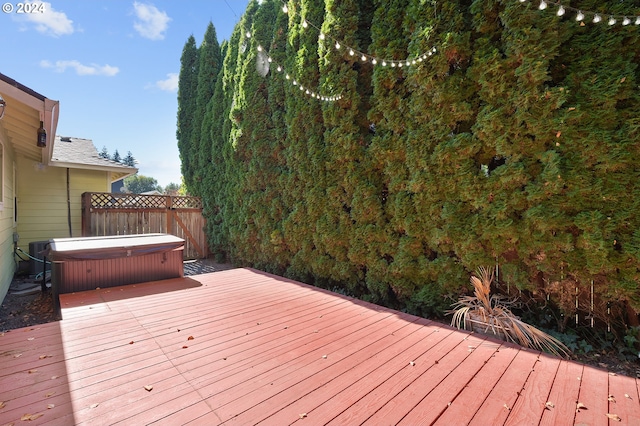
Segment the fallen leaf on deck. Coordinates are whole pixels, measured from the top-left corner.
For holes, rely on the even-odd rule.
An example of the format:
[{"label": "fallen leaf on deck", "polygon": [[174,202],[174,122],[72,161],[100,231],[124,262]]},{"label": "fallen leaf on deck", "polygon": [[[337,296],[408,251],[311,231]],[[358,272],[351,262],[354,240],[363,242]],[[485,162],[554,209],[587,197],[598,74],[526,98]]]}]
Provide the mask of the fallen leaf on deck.
[{"label": "fallen leaf on deck", "polygon": [[617,376],[617,374],[613,372],[612,372],[607,373],[611,376]]},{"label": "fallen leaf on deck", "polygon": [[307,413],[303,413],[299,414],[299,416],[301,419],[307,417]]},{"label": "fallen leaf on deck", "polygon": [[579,412],[580,409],[587,409],[587,408],[583,403],[579,402],[578,401],[576,408],[576,412]]},{"label": "fallen leaf on deck", "polygon": [[50,357],[49,355],[41,355],[40,354],[39,359],[42,359],[40,360]]},{"label": "fallen leaf on deck", "polygon": [[556,134],[556,138],[560,138],[562,132],[560,131],[559,130]]},{"label": "fallen leaf on deck", "polygon": [[414,361],[410,361],[410,363],[408,363],[412,366],[415,366],[415,362]]},{"label": "fallen leaf on deck", "polygon": [[6,402],[2,401],[0,401],[0,409],[4,408],[6,406]]},{"label": "fallen leaf on deck", "polygon": [[30,421],[38,419],[38,418],[43,416],[43,413],[38,413],[36,414],[24,414],[21,418],[22,421]]},{"label": "fallen leaf on deck", "polygon": [[154,387],[150,385],[146,385],[145,384],[144,389],[150,392],[153,388]]},{"label": "fallen leaf on deck", "polygon": [[185,349],[187,349],[189,347],[185,345],[184,344],[182,348]]},{"label": "fallen leaf on deck", "polygon": [[54,391],[50,391],[52,392],[49,392],[45,394],[45,398],[48,398],[56,394],[56,392]]},{"label": "fallen leaf on deck", "polygon": [[554,403],[553,403],[549,401],[547,403],[546,401],[545,407],[546,409],[550,409],[555,407]]},{"label": "fallen leaf on deck", "polygon": [[623,77],[620,81],[620,83],[624,83],[626,79],[626,77]]},{"label": "fallen leaf on deck", "polygon": [[60,376],[53,376],[52,375],[51,380],[54,380],[58,378]]},{"label": "fallen leaf on deck", "polygon": [[55,408],[55,404],[48,404],[47,407],[47,409],[51,409]]},{"label": "fallen leaf on deck", "polygon": [[30,374],[34,373],[38,371],[37,369],[30,369],[32,370],[28,370],[29,375]]},{"label": "fallen leaf on deck", "polygon": [[575,107],[572,107],[568,108],[568,111],[572,111],[576,109]]},{"label": "fallen leaf on deck", "polygon": [[327,358],[327,355],[323,355],[322,358],[325,359]]},{"label": "fallen leaf on deck", "polygon": [[617,414],[607,413],[606,415],[609,419],[614,420],[620,422],[622,420]]},{"label": "fallen leaf on deck", "polygon": [[625,398],[631,399],[630,395],[625,393],[625,395],[624,393]]},{"label": "fallen leaf on deck", "polygon": [[91,404],[90,407],[91,408],[95,408],[99,406],[99,403],[93,403],[95,404]]},{"label": "fallen leaf on deck", "polygon": [[129,343],[130,345],[134,344],[134,341],[130,341]]},{"label": "fallen leaf on deck", "polygon": [[194,337],[193,336],[189,336],[187,339],[188,341],[193,340],[194,340]]},{"label": "fallen leaf on deck", "polygon": [[21,354],[16,354],[15,353],[14,358],[18,358],[23,355]]},{"label": "fallen leaf on deck", "polygon": [[26,340],[31,341],[32,341],[36,338],[33,337],[31,337]]},{"label": "fallen leaf on deck", "polygon": [[510,411],[512,409],[505,403],[503,406],[504,408]]},{"label": "fallen leaf on deck", "polygon": [[615,403],[616,401],[614,396],[613,395],[609,395],[608,397],[608,401],[610,402],[614,402]]}]

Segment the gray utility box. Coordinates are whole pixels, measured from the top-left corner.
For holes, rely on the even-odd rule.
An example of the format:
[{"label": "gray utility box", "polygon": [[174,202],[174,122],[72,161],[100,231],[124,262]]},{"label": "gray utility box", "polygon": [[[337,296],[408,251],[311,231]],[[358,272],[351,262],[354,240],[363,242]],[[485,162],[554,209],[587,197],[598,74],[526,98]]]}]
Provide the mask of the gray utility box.
[{"label": "gray utility box", "polygon": [[[43,262],[32,259],[35,258],[40,260],[44,260],[44,256],[43,252],[48,248],[49,243],[48,239],[47,241],[34,241],[29,243],[29,254],[32,258],[29,259],[29,275],[33,276],[43,272]],[[46,266],[46,270],[51,270],[51,267],[48,263]]]}]

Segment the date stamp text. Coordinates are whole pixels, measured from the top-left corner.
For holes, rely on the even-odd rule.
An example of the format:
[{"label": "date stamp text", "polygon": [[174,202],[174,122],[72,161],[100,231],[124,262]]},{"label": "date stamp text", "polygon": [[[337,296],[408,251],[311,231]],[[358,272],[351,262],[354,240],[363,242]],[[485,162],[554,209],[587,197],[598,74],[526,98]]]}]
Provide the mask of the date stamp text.
[{"label": "date stamp text", "polygon": [[41,14],[45,13],[46,9],[45,3],[41,2],[22,2],[16,3],[6,2],[2,4],[2,11],[6,14],[16,13],[17,14],[35,14],[37,13]]}]

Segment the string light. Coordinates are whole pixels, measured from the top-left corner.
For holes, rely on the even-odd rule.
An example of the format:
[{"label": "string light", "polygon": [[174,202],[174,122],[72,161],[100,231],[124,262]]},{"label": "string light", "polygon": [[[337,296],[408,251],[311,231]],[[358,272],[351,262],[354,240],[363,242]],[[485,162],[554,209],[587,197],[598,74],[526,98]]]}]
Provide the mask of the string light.
[{"label": "string light", "polygon": [[[300,15],[301,25],[304,29],[311,27],[318,31],[318,38],[323,41],[330,38],[336,50],[341,50],[343,46],[350,56],[359,57],[362,62],[370,62],[372,65],[376,65],[381,62],[383,67],[389,64],[393,67],[399,67],[416,65],[436,52],[435,46],[425,53],[417,55],[412,58],[408,58],[401,60],[385,60],[378,58],[347,45],[343,45],[340,41],[322,32],[318,26],[304,18]],[[290,11],[283,0],[283,12],[287,13]],[[542,0],[541,5],[544,4],[546,8],[547,0]],[[292,10],[293,15],[294,14],[298,13]],[[523,2],[528,0],[519,0]]]},{"label": "string light", "polygon": [[[584,11],[561,4],[559,0],[541,0],[537,8],[540,10],[546,10],[551,4],[557,8],[556,15],[560,17],[564,16],[569,11],[575,14],[575,20],[578,22],[582,22],[587,16],[593,16],[592,22],[596,24],[603,21],[602,14],[590,11]],[[623,26],[628,26],[629,24],[640,25],[640,16],[629,17],[628,15],[618,15],[606,13],[604,15],[609,17],[607,23],[610,27],[620,23]],[[521,3],[525,3],[529,0],[517,0]]]},{"label": "string light", "polygon": [[[290,81],[293,87],[297,87],[300,91],[309,96],[316,99],[328,102],[334,102],[340,100],[342,97],[342,95],[328,96],[319,94],[314,92],[302,84],[296,79],[291,77],[291,75],[287,73],[281,65],[276,63],[276,70],[279,74],[284,73],[285,80]],[[263,52],[264,48],[261,46],[259,44],[256,48],[258,52]],[[270,63],[274,62],[273,58],[269,55],[267,61]]]}]

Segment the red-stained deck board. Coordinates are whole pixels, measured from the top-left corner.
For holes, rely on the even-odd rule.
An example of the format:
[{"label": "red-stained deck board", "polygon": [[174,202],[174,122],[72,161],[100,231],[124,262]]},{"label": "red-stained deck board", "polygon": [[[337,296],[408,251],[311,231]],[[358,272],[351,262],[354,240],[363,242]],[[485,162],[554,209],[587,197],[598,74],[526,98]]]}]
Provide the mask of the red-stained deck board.
[{"label": "red-stained deck board", "polygon": [[612,397],[609,403],[608,413],[618,415],[623,423],[630,425],[640,425],[640,404],[638,404],[638,396],[636,379],[629,377],[616,375],[614,376],[609,376],[609,392]]},{"label": "red-stained deck board", "polygon": [[[388,334],[357,352],[345,356],[334,363],[314,374],[306,376],[304,380],[297,378],[293,384],[287,389],[287,393],[279,393],[260,406],[261,411],[257,412],[257,407],[248,410],[234,420],[242,422],[246,419],[257,420],[267,420],[269,425],[288,424],[299,418],[298,408],[294,405],[300,401],[298,400],[292,402],[289,393],[296,394],[300,397],[308,396],[314,392],[320,390],[319,395],[308,398],[315,404],[330,397],[337,389],[325,386],[330,383],[343,388],[349,383],[357,380],[360,376],[368,373],[367,368],[371,369],[371,364],[377,364],[388,361],[389,357],[394,354],[398,354],[397,350],[393,350],[393,346],[400,341],[403,348],[407,344],[405,338],[414,335],[418,328],[423,327],[419,324],[410,323],[405,326]],[[316,364],[325,364],[325,358],[316,360]],[[340,354],[331,353],[331,359]],[[307,412],[307,409],[302,409],[301,413]],[[390,356],[388,352],[392,352]]]},{"label": "red-stained deck board", "polygon": [[537,362],[539,353],[525,350],[520,350],[511,364],[503,376],[494,384],[491,392],[469,424],[479,426],[504,424],[510,412],[530,375],[531,372]]},{"label": "red-stained deck board", "polygon": [[[312,351],[269,370],[257,375],[250,369],[230,377],[234,382],[241,382],[234,386],[227,387],[222,395],[214,395],[206,400],[223,421],[242,415],[246,419],[244,412],[253,408],[259,404],[262,409],[269,410],[274,402],[270,399],[276,394],[287,391],[290,387],[303,380],[311,377],[345,358],[374,344],[384,336],[398,330],[408,324],[395,317],[387,315],[373,323],[363,327],[338,341],[334,341],[329,338],[311,348]],[[231,385],[230,380],[221,380],[225,387]],[[298,395],[297,391],[289,396]]]},{"label": "red-stained deck board", "polygon": [[[458,394],[461,393],[471,380],[484,369],[489,361],[500,347],[499,343],[485,340],[483,341],[469,338],[466,350],[471,352],[464,362],[455,366],[453,371],[430,392],[424,395],[422,400],[398,423],[401,425],[430,425],[447,409]],[[465,350],[465,348],[456,347],[459,350]]]},{"label": "red-stained deck board", "polygon": [[[361,359],[350,369],[343,369],[341,374],[329,380],[323,375],[323,381],[320,386],[305,394],[264,421],[265,425],[278,425],[303,420],[307,417],[317,423],[327,422],[334,417],[338,408],[348,406],[389,376],[411,362],[418,355],[416,347],[421,343],[425,337],[423,333],[417,332],[430,322],[421,319],[406,329],[406,337],[399,333],[393,333],[394,338],[387,347],[377,353],[371,352]],[[298,416],[302,413],[308,414],[302,419]],[[328,400],[333,400],[334,405],[327,404]],[[364,378],[372,378],[367,382]],[[384,367],[390,372],[384,372]],[[323,409],[317,408],[323,405]]]},{"label": "red-stained deck board", "polygon": [[[640,423],[640,397],[637,380],[549,356],[340,295],[255,270],[237,269],[210,274],[61,295],[62,321],[0,334],[0,423],[22,424],[22,414],[42,414],[29,425],[122,424],[194,425],[241,424],[399,424],[544,424],[605,424],[607,413],[619,415],[624,425]],[[576,414],[578,399],[588,407]]]},{"label": "red-stained deck board", "polygon": [[443,356],[439,357],[425,372],[415,377],[410,386],[405,387],[399,394],[392,399],[385,402],[383,407],[366,420],[365,425],[378,425],[382,423],[397,424],[409,413],[444,380],[448,378],[453,371],[464,361],[468,358],[473,351],[469,346],[476,347],[482,343],[483,339],[472,335],[462,339],[459,343]]},{"label": "red-stained deck board", "polygon": [[608,397],[609,393],[608,384],[608,375],[606,371],[589,366],[585,366],[580,380],[581,384],[578,399],[579,403],[585,404],[586,409],[577,409],[574,421],[578,424],[585,424],[597,426],[609,424],[609,420],[606,415],[608,412]]},{"label": "red-stained deck board", "polygon": [[519,350],[518,346],[502,344],[488,360],[487,363],[452,401],[450,406],[440,415],[434,424],[438,426],[450,426],[454,424],[467,424],[472,418],[484,402],[492,389],[487,383],[496,383],[509,367]]},{"label": "red-stained deck board", "polygon": [[541,354],[528,379],[511,410],[505,426],[516,426],[524,424],[530,421],[531,418],[540,419],[546,407],[550,393],[552,385],[555,379],[560,363],[558,358]]}]

